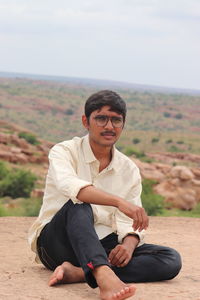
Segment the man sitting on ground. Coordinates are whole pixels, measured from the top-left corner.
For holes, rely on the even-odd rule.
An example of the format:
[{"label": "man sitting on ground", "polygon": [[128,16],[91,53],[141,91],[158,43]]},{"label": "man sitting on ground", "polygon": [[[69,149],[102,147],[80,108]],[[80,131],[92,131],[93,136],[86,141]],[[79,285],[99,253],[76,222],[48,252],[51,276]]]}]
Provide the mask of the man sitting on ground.
[{"label": "man sitting on ground", "polygon": [[141,178],[137,166],[127,157],[116,149],[114,145],[120,136],[124,127],[126,115],[126,105],[123,99],[115,92],[104,90],[96,93],[89,97],[85,104],[85,113],[82,117],[83,126],[87,129],[88,134],[82,138],[76,137],[70,140],[59,143],[50,150],[49,159],[49,165],[43,202],[39,216],[30,229],[29,238],[32,250],[36,253],[36,261],[41,262],[49,269],[54,271],[49,281],[50,286],[60,283],[87,282],[92,288],[99,287],[101,299],[108,300],[130,298],[135,292],[135,287],[132,282],[149,282],[172,279],[178,274],[181,267],[180,255],[173,249],[166,247],[143,243],[144,230],[148,227],[148,217],[141,204]]}]

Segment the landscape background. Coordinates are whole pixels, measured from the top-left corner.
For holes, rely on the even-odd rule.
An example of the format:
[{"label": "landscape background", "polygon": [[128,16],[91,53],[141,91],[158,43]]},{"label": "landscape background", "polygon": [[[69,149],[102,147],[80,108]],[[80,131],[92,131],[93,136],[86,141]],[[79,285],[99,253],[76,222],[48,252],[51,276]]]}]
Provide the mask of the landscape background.
[{"label": "landscape background", "polygon": [[[42,200],[45,176],[48,166],[48,152],[52,145],[60,141],[86,134],[81,124],[81,118],[85,101],[89,95],[101,89],[112,89],[118,92],[127,102],[128,111],[125,129],[117,145],[118,149],[135,161],[138,165],[141,171],[143,179],[143,202],[145,207],[151,215],[161,214],[170,215],[188,215],[200,216],[199,196],[200,188],[200,94],[200,90],[177,89],[140,85],[110,81],[93,80],[77,78],[10,73],[1,72],[0,78],[0,159],[4,162],[1,167],[3,171],[0,174],[1,215],[37,215]],[[15,174],[18,179],[19,189],[23,190],[21,181],[27,182],[29,191],[21,194],[16,190],[14,195],[9,193],[17,179],[10,175],[5,178],[4,174],[14,174],[16,169],[29,171],[36,176],[35,181],[30,174]],[[180,165],[182,169],[177,169]]]},{"label": "landscape background", "polygon": [[155,87],[121,83],[97,80],[88,80],[63,77],[37,76],[22,74],[0,73],[0,118],[9,122],[15,123],[33,131],[38,137],[49,140],[53,142],[57,142],[84,134],[84,130],[80,122],[85,101],[89,95],[98,90],[103,89],[113,89],[119,93],[126,101],[128,110],[125,131],[118,145],[123,148],[134,145],[135,148],[141,151],[162,151],[199,153],[200,149],[199,139],[200,133],[200,90],[169,89],[160,87]]}]

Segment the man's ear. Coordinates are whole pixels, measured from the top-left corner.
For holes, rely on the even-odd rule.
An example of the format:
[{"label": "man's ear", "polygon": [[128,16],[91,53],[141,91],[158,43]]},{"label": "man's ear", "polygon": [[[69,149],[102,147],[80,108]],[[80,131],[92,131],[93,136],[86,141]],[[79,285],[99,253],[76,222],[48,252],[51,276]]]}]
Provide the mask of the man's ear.
[{"label": "man's ear", "polygon": [[83,126],[87,129],[89,128],[89,125],[87,117],[84,115],[82,115],[82,122]]}]

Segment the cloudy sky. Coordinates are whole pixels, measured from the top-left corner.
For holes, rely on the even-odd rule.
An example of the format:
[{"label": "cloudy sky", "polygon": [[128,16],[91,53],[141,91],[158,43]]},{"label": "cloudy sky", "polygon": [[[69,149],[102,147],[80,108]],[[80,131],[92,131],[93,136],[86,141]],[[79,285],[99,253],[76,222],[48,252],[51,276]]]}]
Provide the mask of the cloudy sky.
[{"label": "cloudy sky", "polygon": [[36,74],[59,75],[88,78],[105,79],[162,86],[200,89],[200,0],[55,0],[0,0],[0,71],[22,72]]}]

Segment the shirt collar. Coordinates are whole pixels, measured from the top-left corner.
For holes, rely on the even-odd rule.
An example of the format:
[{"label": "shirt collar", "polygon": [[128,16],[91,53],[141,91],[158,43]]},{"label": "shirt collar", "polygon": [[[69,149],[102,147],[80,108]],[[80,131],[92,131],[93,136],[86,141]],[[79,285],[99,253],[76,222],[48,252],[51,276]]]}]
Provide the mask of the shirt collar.
[{"label": "shirt collar", "polygon": [[107,170],[112,170],[110,169],[119,170],[117,169],[121,166],[119,166],[118,157],[118,151],[115,146],[113,146],[112,153],[112,159],[110,163],[107,168]]},{"label": "shirt collar", "polygon": [[[91,163],[95,161],[98,161],[96,157],[95,157],[90,145],[89,140],[89,135],[87,134],[83,139],[83,151],[86,163]],[[110,163],[107,168],[107,170],[115,169],[116,171],[119,167],[118,158],[118,151],[115,146],[113,146],[112,153],[112,159]]]},{"label": "shirt collar", "polygon": [[86,163],[91,163],[98,160],[96,158],[94,155],[89,142],[89,135],[87,135],[83,137],[83,151]]}]

